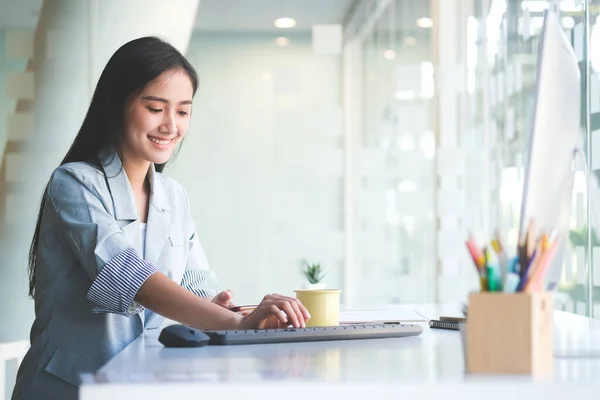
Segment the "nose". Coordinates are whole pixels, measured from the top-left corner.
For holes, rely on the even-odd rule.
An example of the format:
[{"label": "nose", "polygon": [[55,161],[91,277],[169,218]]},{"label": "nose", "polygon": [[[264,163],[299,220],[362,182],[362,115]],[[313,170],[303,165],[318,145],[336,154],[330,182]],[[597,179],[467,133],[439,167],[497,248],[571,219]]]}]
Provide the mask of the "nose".
[{"label": "nose", "polygon": [[171,113],[165,113],[165,117],[163,121],[162,127],[162,131],[165,133],[172,134],[177,134],[178,130],[175,116]]}]

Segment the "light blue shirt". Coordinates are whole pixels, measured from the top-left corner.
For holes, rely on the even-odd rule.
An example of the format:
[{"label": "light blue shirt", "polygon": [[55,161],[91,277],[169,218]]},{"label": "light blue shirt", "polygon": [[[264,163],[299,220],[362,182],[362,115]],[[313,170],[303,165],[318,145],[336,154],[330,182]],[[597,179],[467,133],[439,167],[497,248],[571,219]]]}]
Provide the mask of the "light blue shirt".
[{"label": "light blue shirt", "polygon": [[197,235],[186,192],[178,183],[151,168],[149,174],[151,190],[146,231],[146,250],[144,255],[137,208],[130,184],[117,153],[110,147],[99,154],[100,166],[82,162],[68,163],[57,168],[50,179],[41,224],[37,260],[35,306],[36,317],[31,330],[31,346],[19,369],[13,399],[76,399],[80,372],[94,372],[139,336],[146,329],[159,327],[164,319],[133,301],[137,291],[148,277],[159,271],[199,296],[208,297],[216,295],[220,290],[217,280],[210,269]]}]

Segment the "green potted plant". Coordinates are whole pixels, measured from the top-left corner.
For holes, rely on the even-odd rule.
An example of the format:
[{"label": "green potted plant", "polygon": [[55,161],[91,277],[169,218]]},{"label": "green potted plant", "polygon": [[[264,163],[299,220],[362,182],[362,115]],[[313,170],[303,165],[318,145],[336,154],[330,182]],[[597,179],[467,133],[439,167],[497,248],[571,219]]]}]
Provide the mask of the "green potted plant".
[{"label": "green potted plant", "polygon": [[325,270],[320,263],[316,262],[310,263],[307,261],[303,261],[302,273],[305,278],[305,282],[304,289],[312,289],[316,290],[321,289],[325,289],[326,285],[322,281],[326,274]]}]

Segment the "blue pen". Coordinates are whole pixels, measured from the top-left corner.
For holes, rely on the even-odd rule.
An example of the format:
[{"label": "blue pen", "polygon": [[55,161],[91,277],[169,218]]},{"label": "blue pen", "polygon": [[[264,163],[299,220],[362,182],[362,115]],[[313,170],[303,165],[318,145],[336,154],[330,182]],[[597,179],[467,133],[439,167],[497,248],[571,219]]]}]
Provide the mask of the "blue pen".
[{"label": "blue pen", "polygon": [[515,293],[520,282],[519,269],[519,257],[517,256],[511,259],[508,263],[506,276],[504,280],[503,291],[506,293]]},{"label": "blue pen", "polygon": [[504,292],[507,293],[515,293],[520,283],[520,279],[518,274],[514,272],[509,272],[506,277],[505,283],[504,286]]},{"label": "blue pen", "polygon": [[519,292],[523,290],[526,283],[529,270],[536,256],[537,250],[538,249],[535,249],[532,254],[532,255],[521,276],[520,277],[520,281],[516,291]]},{"label": "blue pen", "polygon": [[519,256],[516,256],[512,258],[509,263],[508,272],[518,273],[519,271]]}]

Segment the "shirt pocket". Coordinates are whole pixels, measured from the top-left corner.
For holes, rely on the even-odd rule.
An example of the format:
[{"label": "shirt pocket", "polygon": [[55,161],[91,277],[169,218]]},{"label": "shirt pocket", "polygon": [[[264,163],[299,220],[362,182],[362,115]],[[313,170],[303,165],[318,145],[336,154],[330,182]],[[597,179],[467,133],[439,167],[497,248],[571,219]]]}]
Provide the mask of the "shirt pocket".
[{"label": "shirt pocket", "polygon": [[173,247],[177,248],[178,247],[184,246],[186,245],[188,241],[183,233],[176,233],[169,235],[169,244]]},{"label": "shirt pocket", "polygon": [[160,265],[158,266],[169,278],[178,283],[180,283],[186,268],[188,255],[189,251],[188,240],[184,234],[179,232],[173,232],[168,237],[168,243],[165,247],[161,256]]}]

